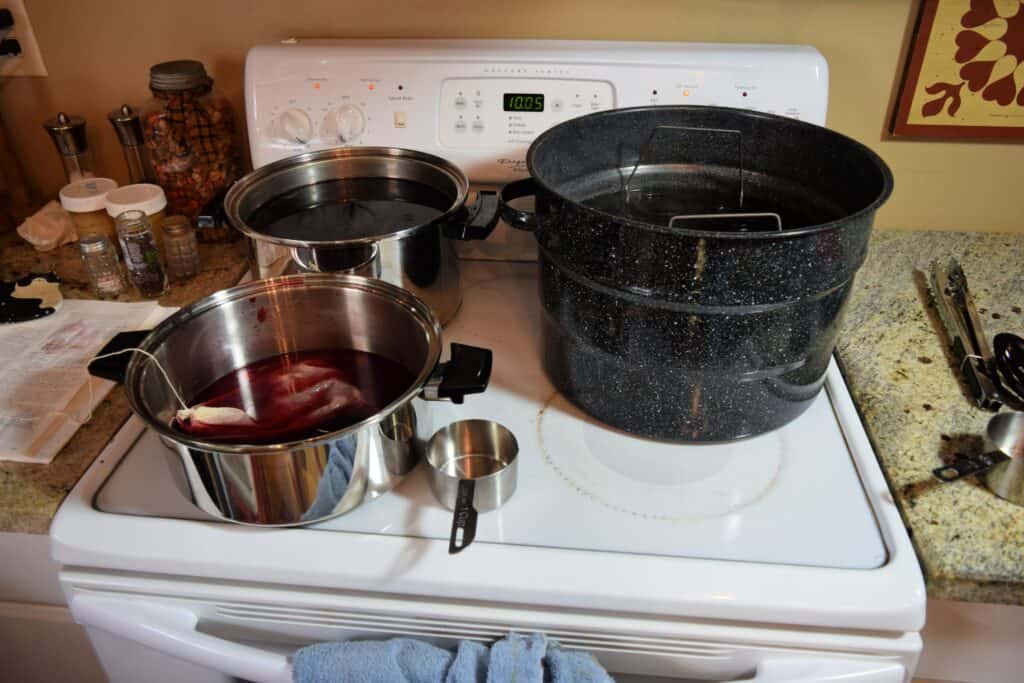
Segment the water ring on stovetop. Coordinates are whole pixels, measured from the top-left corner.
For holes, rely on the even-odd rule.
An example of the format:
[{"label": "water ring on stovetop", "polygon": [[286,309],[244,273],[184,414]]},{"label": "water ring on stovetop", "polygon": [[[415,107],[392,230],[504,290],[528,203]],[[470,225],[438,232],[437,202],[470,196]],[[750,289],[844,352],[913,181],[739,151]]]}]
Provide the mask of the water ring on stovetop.
[{"label": "water ring on stovetop", "polygon": [[536,424],[543,459],[569,487],[579,494],[624,514],[669,521],[690,521],[733,514],[754,503],[768,492],[778,477],[788,445],[784,432],[778,430],[760,436],[754,444],[750,439],[723,443],[681,444],[643,438],[600,423],[570,403],[561,393],[555,392],[546,403]]}]

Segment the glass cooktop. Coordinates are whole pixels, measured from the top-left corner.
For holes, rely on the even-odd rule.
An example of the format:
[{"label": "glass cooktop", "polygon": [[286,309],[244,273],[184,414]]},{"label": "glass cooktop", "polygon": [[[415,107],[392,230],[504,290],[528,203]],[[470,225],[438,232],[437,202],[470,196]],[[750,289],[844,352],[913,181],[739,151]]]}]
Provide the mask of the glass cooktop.
[{"label": "glass cooktop", "polygon": [[[432,417],[436,425],[467,418],[497,419],[514,433],[520,445],[518,490],[503,508],[479,516],[476,542],[857,569],[879,568],[888,555],[828,393],[846,390],[834,362],[824,390],[805,414],[781,429],[752,439],[720,444],[680,445],[640,438],[606,426],[583,414],[554,390],[541,369],[536,264],[465,260],[462,265],[465,300],[457,317],[445,330],[445,339],[494,349],[492,383],[484,394],[469,397],[462,406],[434,403]],[[190,503],[182,471],[174,456],[151,431],[143,433],[96,496],[95,505],[104,512],[186,519],[218,524]],[[434,500],[420,466],[394,490],[342,516],[310,527],[315,530],[431,538],[448,541],[452,514]]]}]

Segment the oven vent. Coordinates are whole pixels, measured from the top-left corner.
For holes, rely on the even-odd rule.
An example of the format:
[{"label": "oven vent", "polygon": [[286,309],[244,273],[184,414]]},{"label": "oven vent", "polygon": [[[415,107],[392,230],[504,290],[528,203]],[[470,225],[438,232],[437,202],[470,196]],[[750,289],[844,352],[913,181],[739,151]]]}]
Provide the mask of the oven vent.
[{"label": "oven vent", "polygon": [[391,616],[351,611],[253,606],[234,604],[217,604],[215,611],[218,630],[224,627],[246,627],[250,638],[259,639],[259,633],[264,630],[268,636],[279,640],[282,629],[290,631],[297,642],[307,642],[379,637],[386,638],[399,636],[422,639],[441,645],[450,645],[461,639],[489,642],[502,638],[510,632],[525,633],[540,630],[567,648],[609,653],[672,656],[713,660],[727,660],[736,657],[736,648],[692,640],[649,637],[617,636],[604,632],[576,629],[546,627],[536,623],[507,621],[501,622],[456,621],[415,616]]}]

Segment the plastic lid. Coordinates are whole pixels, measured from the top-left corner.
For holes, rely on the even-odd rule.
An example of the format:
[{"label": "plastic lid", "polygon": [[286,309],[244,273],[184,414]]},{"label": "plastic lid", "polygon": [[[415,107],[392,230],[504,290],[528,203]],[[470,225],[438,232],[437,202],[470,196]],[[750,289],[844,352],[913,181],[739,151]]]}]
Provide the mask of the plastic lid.
[{"label": "plastic lid", "polygon": [[118,187],[117,182],[108,178],[88,178],[73,182],[63,187],[59,192],[60,205],[67,211],[77,213],[100,211],[106,209],[106,197],[108,193]]},{"label": "plastic lid", "polygon": [[108,214],[115,218],[126,210],[142,210],[148,215],[152,215],[164,209],[167,204],[165,193],[159,186],[152,184],[141,183],[123,186],[107,193],[105,207]]},{"label": "plastic lid", "polygon": [[158,91],[171,91],[192,89],[209,84],[211,80],[207,74],[204,66],[201,62],[193,60],[177,60],[156,64],[150,68],[150,89]]}]

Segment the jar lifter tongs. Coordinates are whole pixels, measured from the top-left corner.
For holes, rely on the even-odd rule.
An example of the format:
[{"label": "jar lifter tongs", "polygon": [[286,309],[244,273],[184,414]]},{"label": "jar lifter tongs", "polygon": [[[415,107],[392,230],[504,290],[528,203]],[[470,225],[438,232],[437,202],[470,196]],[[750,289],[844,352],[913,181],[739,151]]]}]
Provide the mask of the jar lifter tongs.
[{"label": "jar lifter tongs", "polygon": [[[1003,383],[1000,372],[1006,373],[1008,383],[1012,385],[1016,370],[1009,365],[1007,349],[1002,349],[997,360],[988,341],[972,299],[965,273],[957,259],[951,257],[945,264],[934,261],[928,271],[928,282],[933,300],[961,374],[974,401],[981,409],[996,412],[1004,405],[1016,410],[1024,410],[1024,400]],[[997,451],[972,457],[960,457],[952,463],[934,470],[933,474],[942,481],[952,481],[988,470],[1009,457]],[[1008,345],[1002,339],[996,339],[997,347]],[[1008,338],[1016,335],[996,335]]]},{"label": "jar lifter tongs", "polygon": [[933,262],[928,271],[929,284],[936,309],[967,386],[977,405],[985,410],[998,411],[1004,402],[998,383],[994,357],[982,327],[969,290],[966,276],[959,262],[951,257],[947,263]]}]

